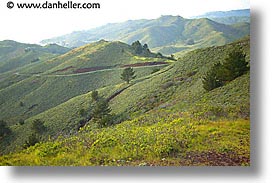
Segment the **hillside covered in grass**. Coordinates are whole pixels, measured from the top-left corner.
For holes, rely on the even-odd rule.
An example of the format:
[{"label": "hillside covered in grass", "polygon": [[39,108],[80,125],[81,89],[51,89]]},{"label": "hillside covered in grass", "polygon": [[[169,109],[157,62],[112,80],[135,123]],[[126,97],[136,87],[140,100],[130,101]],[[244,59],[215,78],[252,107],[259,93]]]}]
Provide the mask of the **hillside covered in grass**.
[{"label": "hillside covered in grass", "polygon": [[[223,45],[241,38],[242,37],[249,34],[249,22],[246,21],[251,17],[244,19],[238,17],[234,17],[228,20],[222,20],[225,22],[230,22],[233,24],[225,24],[214,21],[206,17],[195,19],[187,19],[180,16],[172,16],[168,15],[166,16],[162,16],[156,19],[152,19],[130,20],[125,22],[108,24],[103,26],[84,31],[77,31],[73,33],[42,41],[42,43],[54,43],[69,47],[78,47],[101,39],[112,40],[119,40],[129,44],[139,39],[143,44],[147,43],[154,52],[160,52],[164,54],[173,54],[184,50],[188,51],[199,48],[217,45]],[[231,12],[225,12],[226,14]],[[233,19],[236,19],[235,23]]]},{"label": "hillside covered in grass", "polygon": [[[70,66],[74,62],[73,58],[57,65],[58,59],[51,60],[55,66],[39,76],[32,76],[26,79],[32,83],[34,78],[39,79],[37,83],[33,83],[34,91],[39,91],[47,87],[44,98],[50,98],[53,103],[55,98],[64,100],[43,111],[38,111],[24,120],[24,124],[20,124],[10,121],[11,135],[1,144],[6,146],[2,151],[14,153],[0,156],[0,165],[75,165],[79,166],[96,165],[108,165],[121,166],[125,165],[146,166],[171,165],[199,165],[246,166],[250,165],[250,125],[249,82],[250,74],[249,70],[232,80],[228,80],[221,86],[208,91],[203,88],[203,77],[218,63],[224,64],[231,53],[237,50],[243,52],[248,66],[250,61],[250,41],[248,37],[230,44],[199,49],[189,52],[176,61],[169,61],[167,65],[134,67],[137,77],[128,84],[119,78],[123,68],[115,68],[73,75],[71,70],[66,71],[57,77],[48,73]],[[109,108],[106,125],[100,127],[97,118],[93,117],[94,109],[98,107],[100,97],[106,99]],[[0,94],[12,97],[11,105],[15,102],[20,106],[19,100],[20,94],[11,93],[10,88],[19,85],[21,89],[28,88],[29,84],[24,85],[25,80],[1,90]],[[36,129],[39,133],[36,143],[27,146],[33,134],[34,124],[36,120],[41,121],[40,128]],[[100,57],[102,49],[99,45],[78,48],[83,50],[87,49]],[[23,103],[31,105],[27,102],[39,100],[39,95],[32,92],[25,96]],[[138,61],[131,61],[136,59],[148,61],[162,58],[135,56],[128,60],[130,64]],[[76,49],[60,57],[62,58],[72,55],[89,58],[89,57]],[[63,96],[85,87],[88,89],[64,99]],[[129,45],[119,44],[124,54],[130,54]],[[105,50],[107,45],[112,45],[117,43],[103,42]],[[38,106],[49,105],[42,99]],[[122,59],[115,62],[115,64],[125,64]],[[99,97],[95,97],[94,90],[98,91]],[[104,83],[93,85],[95,81]],[[52,94],[50,88],[56,91]],[[27,107],[23,105],[19,109]],[[40,82],[45,84],[39,86]],[[117,58],[124,58],[123,55]]]},{"label": "hillside covered in grass", "polygon": [[50,44],[43,47],[43,46],[32,44],[26,44],[13,41],[9,40],[4,40],[6,41],[0,41],[0,76],[1,78],[1,74],[24,66],[34,64],[38,62],[42,62],[46,60],[50,59],[58,55],[63,54],[69,51],[71,49],[54,44]]},{"label": "hillside covered in grass", "polygon": [[[121,42],[109,42],[102,40],[98,42],[86,45],[82,47],[74,49],[61,55],[57,55],[53,58],[18,68],[12,72],[7,71],[2,74],[3,78],[0,81],[0,120],[5,121],[10,128],[14,131],[15,141],[20,140],[22,142],[9,145],[3,144],[1,146],[2,152],[8,152],[16,149],[16,146],[22,147],[23,140],[27,139],[20,136],[27,136],[27,130],[22,132],[22,128],[28,128],[28,123],[29,119],[35,116],[59,105],[69,100],[74,97],[84,94],[97,89],[122,83],[121,74],[126,67],[134,67],[136,79],[144,77],[165,67],[174,61],[174,59],[158,54],[152,53],[146,45],[142,45],[137,41],[132,46]],[[56,121],[51,121],[58,126],[51,135],[56,135],[59,130],[66,126],[66,133],[70,127],[76,130],[76,124],[80,121],[75,121],[73,126],[68,126],[67,119],[62,119],[64,126],[56,124]]]},{"label": "hillside covered in grass", "polygon": [[[11,125],[17,124],[19,120],[24,120],[32,116],[42,112],[66,101],[75,96],[86,93],[93,90],[107,86],[118,84],[122,82],[120,75],[122,71],[125,67],[135,67],[137,78],[145,76],[149,74],[154,70],[168,65],[172,60],[159,54],[154,54],[147,48],[142,52],[137,54],[133,47],[124,43],[118,42],[108,42],[103,40],[96,43],[89,44],[79,48],[74,49],[64,54],[48,60],[16,70],[16,73],[4,73],[5,77],[0,82],[0,106],[1,110],[0,114],[2,119],[6,121]],[[139,46],[142,47],[141,43]]]}]

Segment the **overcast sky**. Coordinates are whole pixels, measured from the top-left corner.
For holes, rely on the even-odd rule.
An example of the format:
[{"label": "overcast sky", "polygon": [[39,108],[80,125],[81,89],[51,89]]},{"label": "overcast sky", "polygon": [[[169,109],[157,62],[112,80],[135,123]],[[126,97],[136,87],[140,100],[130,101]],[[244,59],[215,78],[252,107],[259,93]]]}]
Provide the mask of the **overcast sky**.
[{"label": "overcast sky", "polygon": [[[1,21],[0,34],[0,40],[4,40],[9,39],[27,43],[37,43],[41,40],[69,33],[73,31],[84,30],[103,25],[107,23],[122,22],[131,19],[152,19],[160,17],[162,15],[179,15],[186,18],[212,11],[225,11],[229,10],[250,8],[249,0],[70,0],[76,3],[81,2],[81,3],[98,2],[100,3],[101,7],[100,9],[92,9],[88,10],[80,9],[76,10],[68,9],[53,9],[49,10],[35,9],[17,9],[16,6],[11,9],[6,8],[9,1],[13,1],[14,4],[22,2],[39,2],[43,3],[47,0],[0,0],[0,17]],[[48,0],[48,2],[57,2],[58,0]],[[66,2],[69,0],[59,0],[61,2]]]}]

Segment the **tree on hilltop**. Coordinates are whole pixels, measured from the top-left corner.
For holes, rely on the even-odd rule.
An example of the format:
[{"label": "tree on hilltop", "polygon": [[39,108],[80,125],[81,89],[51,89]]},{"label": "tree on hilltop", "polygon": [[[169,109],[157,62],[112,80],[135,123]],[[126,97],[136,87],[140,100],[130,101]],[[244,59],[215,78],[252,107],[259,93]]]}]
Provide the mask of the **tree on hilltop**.
[{"label": "tree on hilltop", "polygon": [[143,51],[143,47],[139,41],[136,41],[131,44],[131,45],[134,50],[136,54],[141,54]]}]

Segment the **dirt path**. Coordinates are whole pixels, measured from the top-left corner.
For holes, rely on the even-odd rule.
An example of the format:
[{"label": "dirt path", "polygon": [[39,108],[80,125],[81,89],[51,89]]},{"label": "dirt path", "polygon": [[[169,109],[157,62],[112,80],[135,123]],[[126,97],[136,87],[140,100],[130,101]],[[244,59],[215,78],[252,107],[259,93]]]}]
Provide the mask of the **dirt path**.
[{"label": "dirt path", "polygon": [[[84,75],[93,73],[97,72],[101,72],[113,70],[122,70],[126,67],[119,67],[117,68],[111,68],[105,69],[107,68],[101,69],[92,69],[92,71],[87,71],[90,69],[86,68],[83,68],[84,71],[86,71],[86,72],[82,72],[70,74],[52,74],[56,72],[54,72],[51,74],[39,74],[31,73],[33,74],[19,73],[13,73],[16,75],[26,76],[30,76],[43,77],[43,76],[50,77],[68,77],[73,76]],[[135,66],[133,67],[135,68],[139,68],[152,67],[159,66],[163,65],[161,66],[169,65],[168,63],[164,64],[163,63],[158,65],[157,64],[153,65],[139,66],[141,65]]]}]

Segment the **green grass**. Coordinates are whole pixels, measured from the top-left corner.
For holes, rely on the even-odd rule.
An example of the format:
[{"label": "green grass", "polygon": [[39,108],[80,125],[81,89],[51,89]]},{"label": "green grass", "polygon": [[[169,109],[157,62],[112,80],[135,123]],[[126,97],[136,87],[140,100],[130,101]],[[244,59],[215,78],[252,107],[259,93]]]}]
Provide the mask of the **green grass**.
[{"label": "green grass", "polygon": [[[162,61],[166,61],[168,59],[143,57],[134,54],[131,46],[121,42],[110,42],[102,40],[98,42],[85,45],[81,47],[72,50],[60,56],[42,63],[34,65],[33,67],[26,68],[20,71],[20,73],[36,73],[53,74],[51,73],[58,74],[70,74],[74,71],[78,69],[84,68],[99,67],[108,67],[113,68],[128,64],[132,64],[142,62]],[[61,70],[69,67],[73,67],[65,71],[61,71],[57,72],[55,71]]]},{"label": "green grass", "polygon": [[[145,166],[172,165],[176,166],[203,165],[241,165],[246,166],[250,164],[249,159],[250,150],[249,149],[249,121],[244,120],[211,122],[209,121],[196,121],[183,117],[169,121],[163,120],[153,124],[146,124],[146,120],[141,122],[142,118],[125,122],[117,126],[96,130],[83,129],[79,134],[69,138],[61,138],[57,140],[38,144],[19,153],[0,157],[1,165],[47,165],[70,166],[110,165],[113,166]],[[147,117],[147,120],[152,120]]]},{"label": "green grass", "polygon": [[[11,145],[13,150],[16,145],[21,146],[23,142],[28,137],[24,133],[24,128],[27,128],[30,120],[27,119],[35,116],[59,105],[77,96],[88,93],[90,91],[123,83],[120,77],[123,68],[119,67],[125,64],[130,64],[142,62],[150,62],[165,61],[167,59],[142,57],[134,54],[131,46],[120,42],[115,42],[99,41],[99,42],[91,44],[78,48],[72,50],[60,56],[48,60],[27,65],[17,69],[12,72],[6,72],[1,75],[0,86],[0,106],[1,110],[0,113],[1,119],[5,120],[11,126],[13,126],[16,136],[20,137]],[[68,122],[77,119],[73,117],[66,118],[67,110],[63,115],[59,115],[53,122],[47,125],[55,131],[48,134],[55,135],[57,131],[64,128],[68,129],[73,126],[68,126]],[[147,66],[134,68],[137,76],[136,80],[139,80],[146,76],[151,74],[156,69],[161,69],[167,65],[157,65],[155,66]],[[95,71],[75,74],[70,70],[63,72],[53,72],[70,66],[74,69],[82,68],[109,66],[112,68]],[[63,125],[58,128],[53,128],[56,121],[63,121]],[[21,126],[17,126],[20,120],[27,120],[25,125]],[[46,122],[54,119],[43,116]],[[3,148],[4,152],[10,151],[10,148]],[[70,122],[75,126],[79,121]],[[56,117],[58,113],[56,112],[52,117]],[[48,46],[47,49],[49,49],[53,46]],[[17,140],[21,141],[18,144]]]},{"label": "green grass", "polygon": [[[10,122],[10,124],[16,124],[20,118],[24,118],[29,117],[44,111],[55,106],[64,102],[74,97],[88,92],[95,89],[102,88],[106,86],[118,84],[123,82],[120,78],[121,72],[122,74],[122,69],[112,69],[110,70],[105,70],[88,73],[70,75],[60,76],[42,76],[33,76],[21,81],[1,90],[0,95],[1,100],[0,105],[2,109],[0,113],[2,118]],[[151,74],[154,68],[161,68],[164,66],[155,66],[153,67],[145,67],[135,68],[136,74],[138,78]],[[30,110],[28,109],[32,106],[37,104],[37,106]],[[19,106],[20,101],[24,103],[24,106]],[[14,110],[9,110],[12,108]]]},{"label": "green grass", "polygon": [[[78,112],[82,109],[90,111],[93,103],[88,89],[80,95],[70,96],[67,100],[34,115],[29,116],[24,125],[13,125],[12,130],[14,134],[14,139],[10,139],[13,143],[6,145],[4,151],[14,153],[0,157],[0,164],[5,165],[111,165],[119,166],[124,165],[142,166],[147,165],[235,165],[246,166],[250,165],[250,155],[249,88],[250,71],[221,87],[208,92],[203,89],[202,82],[202,77],[215,63],[223,61],[236,46],[241,46],[247,56],[246,61],[250,61],[249,37],[236,42],[222,46],[195,50],[186,54],[177,61],[153,73],[152,72],[155,67],[147,67],[135,68],[138,77],[128,85],[119,79],[121,70],[113,69],[83,74],[60,76],[41,75],[38,83],[34,83],[30,97],[36,101],[46,102],[38,97],[47,98],[52,96],[61,100],[67,92],[72,93],[88,86],[98,90],[100,95],[108,97],[121,89],[126,88],[122,92],[110,101],[110,106],[114,115],[118,116],[119,124],[104,128],[97,128],[93,121],[89,121],[88,125],[77,133],[76,126],[82,118]],[[42,142],[22,151],[22,146],[31,133],[30,126],[34,119],[41,119],[47,129],[42,136]],[[15,84],[20,86],[20,92],[14,95],[8,91],[13,85],[2,90],[0,94],[7,90],[4,94],[15,99],[9,99],[16,101],[28,85],[24,80]],[[45,96],[34,93],[39,90],[46,91]],[[70,81],[80,84],[68,87]],[[51,88],[55,88],[54,93],[50,93]],[[28,78],[29,82],[33,81],[33,77]],[[39,88],[39,82],[44,83]]]},{"label": "green grass", "polygon": [[[36,63],[15,70],[16,73],[10,72],[2,74],[0,82],[0,97],[1,119],[7,120],[10,125],[14,125],[21,119],[26,119],[39,113],[56,106],[76,96],[89,92],[89,91],[105,87],[111,85],[115,85],[121,83],[120,75],[122,71],[121,65],[143,62],[147,62],[166,61],[166,59],[158,58],[141,57],[134,54],[131,46],[120,42],[115,42],[99,41],[99,42],[91,44],[78,48],[72,50],[62,55],[49,60]],[[160,66],[153,66],[134,68],[137,72],[137,78],[143,77],[152,73],[154,69],[164,67],[165,65]],[[74,74],[73,70],[92,67],[103,67],[106,66],[110,67],[110,68],[87,73],[82,73]],[[74,69],[61,72],[54,72],[66,68],[71,67]],[[20,101],[24,103],[24,106],[19,106]]]},{"label": "green grass", "polygon": [[157,73],[143,82],[138,83],[127,89],[114,99],[111,102],[111,106],[115,112],[119,113],[124,112],[139,112],[143,113],[152,109],[163,108],[170,108],[173,110],[189,110],[193,107],[190,104],[202,103],[202,98],[205,96],[207,105],[217,105],[222,104],[238,108],[243,104],[247,104],[249,107],[249,73],[235,80],[230,84],[222,88],[219,88],[209,93],[204,90],[202,86],[202,81],[201,79],[207,71],[207,70],[211,68],[213,64],[224,60],[229,52],[237,45],[241,44],[247,56],[246,58],[248,62],[250,58],[249,49],[249,40],[245,38],[245,40],[224,46],[216,47],[212,47],[205,49],[201,49],[190,52],[173,64],[168,67],[165,72]]},{"label": "green grass", "polygon": [[[91,100],[89,92],[96,89],[103,88],[99,90],[105,97],[108,97],[121,87],[112,87],[116,84],[124,86],[124,82],[120,78],[120,74],[122,73],[122,69],[113,69],[111,70],[99,71],[86,74],[82,74],[67,76],[49,77],[51,76],[32,77],[17,84],[5,89],[0,92],[0,98],[3,98],[2,104],[1,117],[8,122],[10,126],[15,126],[13,129],[18,137],[10,147],[5,148],[4,152],[9,151],[15,148],[15,145],[21,146],[27,139],[30,132],[28,133],[29,124],[35,119],[42,119],[48,128],[48,132],[44,136],[51,135],[53,136],[59,133],[66,134],[71,131],[75,131],[80,119],[82,119],[78,113],[81,108],[89,109]],[[154,68],[161,68],[165,66],[156,66],[152,67],[145,67],[135,68],[137,80],[141,79],[145,76],[151,74]],[[26,120],[24,125],[18,125],[18,122],[22,119]],[[24,106],[20,106],[20,102],[23,102]],[[9,97],[6,100],[5,97]],[[31,109],[29,108],[35,106]]]},{"label": "green grass", "polygon": [[38,45],[32,44],[26,44],[20,43],[13,41],[5,40],[7,41],[0,41],[0,75],[8,71],[12,71],[16,69],[18,69],[27,65],[29,66],[37,62],[43,62],[57,56],[61,54],[63,54],[70,50],[70,49],[66,48],[53,44],[44,46],[44,47]]}]

